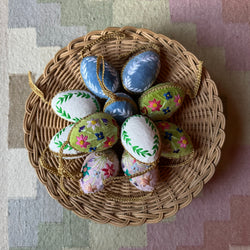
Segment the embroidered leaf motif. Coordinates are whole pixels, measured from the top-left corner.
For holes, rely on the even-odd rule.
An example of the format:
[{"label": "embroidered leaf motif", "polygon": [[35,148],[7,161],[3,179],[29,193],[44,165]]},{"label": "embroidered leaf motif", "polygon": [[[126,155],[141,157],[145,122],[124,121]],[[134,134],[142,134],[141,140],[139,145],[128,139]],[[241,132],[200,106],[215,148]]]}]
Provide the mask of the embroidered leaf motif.
[{"label": "embroidered leaf motif", "polygon": [[[62,141],[59,141],[54,143],[56,144],[58,148],[62,148],[60,147],[64,144],[63,143]],[[73,148],[68,144],[63,148],[65,149],[72,150]]]},{"label": "embroidered leaf motif", "polygon": [[148,124],[151,129],[155,132],[157,132],[155,126],[152,122],[150,122],[152,121],[147,118],[145,118],[146,124]]},{"label": "embroidered leaf motif", "polygon": [[65,128],[64,128],[61,130],[55,135],[54,140],[54,142],[57,138],[58,140],[60,135],[61,137],[61,135],[65,130]]},{"label": "embroidered leaf motif", "polygon": [[143,150],[143,148],[139,148],[139,146],[133,146],[132,148],[134,152],[138,154],[140,156],[146,157],[147,156],[151,156],[153,155],[149,153],[148,150]]},{"label": "embroidered leaf motif", "polygon": [[87,93],[83,92],[75,92],[77,93],[73,93],[78,97],[89,99],[90,97],[91,96]]},{"label": "embroidered leaf motif", "polygon": [[81,120],[80,119],[76,117],[72,119],[75,121],[73,122],[77,122]]},{"label": "embroidered leaf motif", "polygon": [[67,119],[71,119],[71,117],[69,113],[65,113],[67,112],[61,108],[63,107],[60,107],[56,106],[57,111],[61,116],[66,118]]},{"label": "embroidered leaf motif", "polygon": [[92,100],[96,106],[96,112],[99,112],[100,111],[100,107],[99,104],[95,98],[92,98]]},{"label": "embroidered leaf motif", "polygon": [[140,93],[142,90],[138,88],[134,88],[132,83],[131,80],[130,76],[128,75],[127,75],[124,80],[124,85],[127,89],[136,93]]},{"label": "embroidered leaf motif", "polygon": [[62,104],[63,102],[67,102],[66,101],[71,99],[73,95],[73,93],[70,93],[63,95],[63,97],[59,97],[57,103],[58,105],[59,103]]},{"label": "embroidered leaf motif", "polygon": [[123,139],[126,143],[127,144],[131,145],[130,140],[131,142],[131,140],[128,135],[126,131],[123,131],[122,135]]}]

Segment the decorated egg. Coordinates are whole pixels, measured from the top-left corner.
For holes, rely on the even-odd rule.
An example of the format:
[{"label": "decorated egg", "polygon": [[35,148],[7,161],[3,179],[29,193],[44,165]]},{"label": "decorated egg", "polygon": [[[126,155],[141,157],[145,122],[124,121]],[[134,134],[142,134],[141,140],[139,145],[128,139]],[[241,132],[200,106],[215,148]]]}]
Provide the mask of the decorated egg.
[{"label": "decorated egg", "polygon": [[189,136],[183,129],[176,125],[172,123],[164,121],[161,121],[156,123],[156,125],[159,131],[161,137],[162,145],[161,156],[168,158],[177,158],[189,155],[194,151],[193,147],[192,142]]},{"label": "decorated egg", "polygon": [[129,59],[127,63],[124,66],[122,70],[122,82],[123,86],[127,91],[132,93],[134,94],[138,94],[143,92],[149,88],[155,81],[159,73],[160,69],[160,59],[159,54],[154,51],[149,50],[138,54]]},{"label": "decorated egg", "polygon": [[[59,152],[62,146],[67,140],[69,134],[74,124],[72,124],[64,128],[55,134],[51,140],[49,144],[49,150],[54,154],[58,156],[59,156]],[[61,158],[68,159],[73,159],[81,157],[86,154],[76,150],[68,144],[66,144],[63,151],[63,157]]]},{"label": "decorated egg", "polygon": [[163,83],[155,86],[144,92],[141,96],[138,101],[141,114],[147,115],[149,117],[153,120],[164,120],[170,117],[175,112],[178,110],[182,103],[185,95],[184,89],[180,86],[176,84],[168,83]]},{"label": "decorated egg", "polygon": [[124,148],[137,160],[143,163],[151,164],[156,162],[160,155],[160,149],[161,145],[159,133],[157,128],[155,124],[147,117],[140,115],[135,115],[126,119],[122,125],[121,134],[121,141]]},{"label": "decorated egg", "polygon": [[54,96],[51,102],[51,106],[55,113],[62,118],[72,122],[76,122],[90,114],[101,111],[100,110],[100,106],[97,100],[94,95],[93,95],[87,91],[81,90],[70,90],[68,91],[60,92]]},{"label": "decorated egg", "polygon": [[[143,191],[153,191],[156,184],[158,180],[159,175],[158,168],[155,168],[151,170],[142,175],[130,179],[130,182],[137,188]],[[126,176],[130,176],[137,173],[142,172],[146,170],[152,166],[149,165],[140,163],[135,159],[126,151],[124,151],[121,162],[122,168]]]},{"label": "decorated egg", "polygon": [[80,186],[83,192],[86,193],[93,193],[99,191],[100,191],[104,188],[103,181],[104,180],[108,178],[113,177],[117,175],[119,171],[119,161],[117,156],[113,150],[104,150],[106,151],[92,153],[87,156],[82,166],[81,173],[82,171],[83,176],[80,180]]},{"label": "decorated egg", "polygon": [[137,113],[138,111],[136,103],[133,100],[130,96],[124,93],[116,93],[115,96],[119,98],[117,99],[115,99],[109,98],[106,102],[104,106],[104,112],[105,112],[111,115],[116,119],[119,124],[122,124],[125,120],[127,118]]},{"label": "decorated egg", "polygon": [[119,127],[115,119],[110,115],[106,113],[98,112],[100,113],[95,113],[79,121],[78,123],[74,124],[70,133],[69,142],[70,146],[79,151],[86,153],[97,151],[100,151],[111,148],[117,141],[119,137]]},{"label": "decorated egg", "polygon": [[[108,97],[108,96],[104,94],[101,87],[97,77],[97,57],[95,56],[87,56],[89,57],[84,57],[80,65],[80,70],[82,77],[83,80],[87,88],[94,94],[100,98],[105,99],[109,98]],[[119,73],[107,62],[105,62],[105,64],[104,82],[109,91],[115,92],[118,91],[119,87],[121,86],[120,81]],[[102,69],[103,65],[101,63],[100,67],[99,76],[101,80],[102,78]]]}]

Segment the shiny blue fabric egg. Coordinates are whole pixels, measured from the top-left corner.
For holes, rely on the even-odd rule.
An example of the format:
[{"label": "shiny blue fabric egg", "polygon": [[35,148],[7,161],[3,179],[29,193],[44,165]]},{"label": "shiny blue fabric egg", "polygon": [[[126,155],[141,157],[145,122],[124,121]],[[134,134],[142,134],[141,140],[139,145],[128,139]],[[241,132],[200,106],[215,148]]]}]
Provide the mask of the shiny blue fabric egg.
[{"label": "shiny blue fabric egg", "polygon": [[[83,58],[80,65],[80,70],[82,78],[86,86],[92,93],[100,98],[104,99],[108,99],[108,96],[104,94],[97,78],[97,56],[89,56]],[[105,65],[104,82],[108,90],[114,92],[118,91],[121,85],[120,80],[119,74],[116,69],[112,67],[109,63],[105,61]],[[100,79],[102,79],[102,69],[103,65],[101,63],[100,67],[99,74]]]},{"label": "shiny blue fabric egg", "polygon": [[159,54],[154,51],[149,50],[149,51],[142,52],[134,56],[130,59],[128,61],[124,66],[122,70],[122,83],[124,88],[129,92],[135,94],[139,94],[151,87],[151,86],[155,81],[159,73],[160,69],[160,59]]},{"label": "shiny blue fabric egg", "polygon": [[109,114],[115,118],[118,123],[121,124],[129,117],[138,113],[137,105],[136,104],[130,96],[124,93],[116,93],[115,95],[119,98],[121,98],[122,99],[114,100],[110,98],[107,100],[104,106],[104,112],[108,113]]}]

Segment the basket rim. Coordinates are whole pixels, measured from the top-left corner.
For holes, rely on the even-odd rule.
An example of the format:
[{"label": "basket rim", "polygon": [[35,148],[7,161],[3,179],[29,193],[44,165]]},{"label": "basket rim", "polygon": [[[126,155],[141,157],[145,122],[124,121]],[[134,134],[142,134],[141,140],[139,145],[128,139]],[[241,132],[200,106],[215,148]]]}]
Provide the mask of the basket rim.
[{"label": "basket rim", "polygon": [[[216,142],[213,149],[216,154],[215,161],[210,163],[210,167],[202,175],[198,184],[191,189],[193,189],[182,198],[182,202],[172,205],[170,213],[163,213],[158,215],[158,218],[150,219],[141,219],[137,221],[132,221],[124,223],[107,218],[107,219],[91,217],[88,215],[82,215],[78,210],[71,209],[74,213],[83,218],[88,218],[100,223],[109,223],[118,226],[124,226],[133,225],[131,226],[141,225],[145,223],[155,223],[161,221],[162,219],[170,217],[176,214],[180,209],[185,207],[191,203],[192,199],[200,193],[204,186],[212,177],[215,171],[215,167],[219,162],[221,155],[221,149],[225,140],[225,117],[223,113],[223,107],[222,102],[218,95],[218,91],[215,83],[211,78],[205,67],[203,67],[203,73],[206,77],[206,78],[213,87],[213,97],[217,104],[217,111],[219,124],[217,124],[220,136]],[[117,27],[109,27],[103,30],[97,30],[89,32],[85,36],[79,37],[73,40],[66,46],[60,49],[48,63],[45,68],[43,74],[38,78],[37,82],[42,86],[44,83],[56,69],[53,67],[60,59],[61,55],[75,48],[76,45],[79,41],[87,43],[109,32],[121,31],[126,33],[129,37],[131,35],[134,40],[138,36],[143,36],[146,42],[148,36],[156,41],[166,41],[169,46],[177,46],[190,63],[198,65],[199,61],[196,56],[189,52],[177,41],[173,40],[162,34],[155,33],[149,29],[132,27],[133,26],[125,26],[121,28]],[[48,187],[46,180],[44,180],[40,174],[41,168],[34,162],[33,157],[38,157],[38,155],[34,155],[33,148],[31,148],[29,144],[30,129],[28,122],[31,118],[31,109],[29,109],[29,104],[31,101],[40,103],[39,97],[32,92],[26,100],[24,120],[23,124],[25,147],[28,151],[29,156],[29,160],[32,166],[36,171],[37,176],[40,182],[44,184],[49,194],[52,198],[57,200],[60,204],[66,208],[69,208],[62,202],[62,198],[54,195]]]}]

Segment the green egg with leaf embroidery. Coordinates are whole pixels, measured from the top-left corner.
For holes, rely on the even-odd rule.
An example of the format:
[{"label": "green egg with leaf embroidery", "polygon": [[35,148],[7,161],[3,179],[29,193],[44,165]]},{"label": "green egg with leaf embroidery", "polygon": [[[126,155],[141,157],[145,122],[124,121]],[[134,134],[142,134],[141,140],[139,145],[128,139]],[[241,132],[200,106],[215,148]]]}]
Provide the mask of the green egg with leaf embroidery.
[{"label": "green egg with leaf embroidery", "polygon": [[165,121],[161,121],[155,123],[159,131],[162,143],[162,145],[161,156],[167,158],[178,158],[182,157],[187,156],[193,153],[194,150],[192,142],[190,137],[183,129],[176,125],[172,123]]},{"label": "green egg with leaf embroidery", "polygon": [[70,90],[66,91],[60,92],[54,96],[51,102],[51,106],[55,113],[60,117],[71,122],[76,122],[90,114],[101,111],[100,110],[100,106],[97,100],[94,95],[87,91],[81,90]]},{"label": "green egg with leaf embroidery", "polygon": [[119,127],[115,119],[110,115],[106,113],[99,112],[88,116],[75,124],[70,132],[69,139],[69,145],[73,147],[76,150],[86,153],[92,152],[96,152],[111,148],[118,141],[119,135]]},{"label": "green egg with leaf embroidery", "polygon": [[155,86],[144,92],[141,96],[138,101],[141,114],[146,115],[153,120],[164,120],[172,116],[174,112],[176,112],[181,106],[183,102],[185,95],[185,90],[179,85],[171,83],[162,83]]}]

